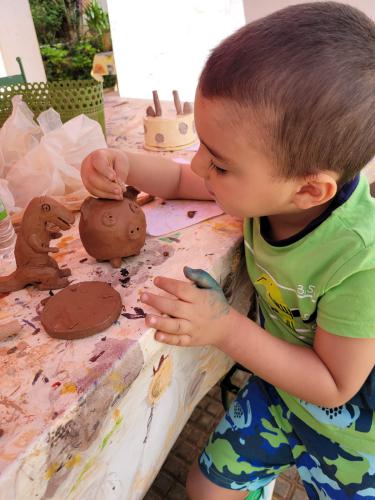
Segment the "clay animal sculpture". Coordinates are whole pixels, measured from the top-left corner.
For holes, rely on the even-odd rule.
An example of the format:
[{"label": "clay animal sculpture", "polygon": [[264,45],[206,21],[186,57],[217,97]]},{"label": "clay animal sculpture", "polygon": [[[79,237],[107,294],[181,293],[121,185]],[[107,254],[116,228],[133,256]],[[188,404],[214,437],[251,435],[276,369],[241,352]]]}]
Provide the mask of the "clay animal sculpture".
[{"label": "clay animal sculpture", "polygon": [[98,199],[91,197],[86,198],[81,207],[81,216],[79,226],[79,231],[82,243],[88,254],[100,261],[110,261],[111,265],[116,268],[121,266],[121,258],[130,256],[138,255],[145,242],[146,232],[146,221],[144,213],[136,201],[139,191],[129,185],[121,200]]},{"label": "clay animal sculpture", "polygon": [[51,337],[69,340],[86,337],[101,332],[113,324],[120,315],[122,308],[122,303],[120,294],[107,283],[98,281],[91,281],[72,284],[63,290],[48,298],[41,302],[45,305],[41,315],[41,322],[47,332]]},{"label": "clay animal sculpture", "polygon": [[75,219],[74,214],[52,198],[44,196],[32,199],[25,211],[17,237],[15,248],[16,270],[10,275],[0,277],[0,292],[10,292],[19,290],[28,285],[36,285],[39,290],[46,290],[63,288],[69,284],[67,277],[72,274],[69,268],[60,269],[55,260],[47,254],[60,251],[57,247],[49,246],[51,240],[62,236],[62,232],[56,232],[56,228],[64,231],[70,228]]}]

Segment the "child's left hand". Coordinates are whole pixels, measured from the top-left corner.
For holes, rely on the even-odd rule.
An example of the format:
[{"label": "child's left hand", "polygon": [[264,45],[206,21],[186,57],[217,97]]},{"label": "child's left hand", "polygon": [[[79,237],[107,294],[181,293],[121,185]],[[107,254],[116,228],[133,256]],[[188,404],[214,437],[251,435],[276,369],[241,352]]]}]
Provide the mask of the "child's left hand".
[{"label": "child's left hand", "polygon": [[159,296],[148,292],[141,295],[141,301],[153,307],[168,316],[147,315],[146,320],[147,325],[157,330],[155,336],[156,340],[173,345],[186,346],[215,345],[227,334],[230,328],[231,317],[234,311],[229,305],[218,283],[206,272],[202,270],[185,267],[184,273],[191,283],[163,277],[157,277],[154,281],[156,286],[174,296],[174,297]]}]

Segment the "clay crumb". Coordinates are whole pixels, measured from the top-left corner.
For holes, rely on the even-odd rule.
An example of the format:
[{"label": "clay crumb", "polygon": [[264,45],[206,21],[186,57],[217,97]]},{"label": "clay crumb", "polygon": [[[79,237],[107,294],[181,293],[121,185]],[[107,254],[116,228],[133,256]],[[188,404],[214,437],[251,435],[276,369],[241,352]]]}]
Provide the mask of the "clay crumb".
[{"label": "clay crumb", "polygon": [[35,375],[33,381],[32,380],[32,385],[36,385],[35,384],[39,378],[42,373],[42,369],[39,369]]},{"label": "clay crumb", "polygon": [[89,359],[90,362],[94,362],[97,361],[98,358],[103,355],[105,351],[104,350],[102,351],[98,354],[93,356],[90,358]]},{"label": "clay crumb", "polygon": [[187,215],[189,218],[192,218],[196,215],[197,211],[195,210],[191,210],[193,211],[189,211],[188,210]]}]

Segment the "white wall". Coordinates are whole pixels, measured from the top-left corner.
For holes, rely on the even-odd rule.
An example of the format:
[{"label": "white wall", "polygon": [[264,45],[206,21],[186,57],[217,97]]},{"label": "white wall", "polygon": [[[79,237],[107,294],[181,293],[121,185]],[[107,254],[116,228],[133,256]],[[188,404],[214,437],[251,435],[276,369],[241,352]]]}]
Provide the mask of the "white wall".
[{"label": "white wall", "polygon": [[[250,22],[254,20],[267,15],[275,11],[290,5],[294,5],[304,3],[307,1],[319,1],[317,0],[261,0],[263,1],[255,0],[243,0],[246,22]],[[341,3],[345,3],[353,6],[363,11],[371,18],[375,18],[375,0],[345,0]]]},{"label": "white wall", "polygon": [[5,71],[5,75],[19,74],[20,72],[16,57],[20,56],[22,60],[26,75],[28,81],[46,81],[45,73],[42,61],[28,0],[0,0],[0,51],[4,63]]},{"label": "white wall", "polygon": [[4,63],[1,51],[0,52],[0,78],[4,76],[7,76],[7,74]]},{"label": "white wall", "polygon": [[210,50],[224,38],[245,23],[242,0],[165,0],[161,1],[151,0],[107,0],[116,67],[120,94],[124,97],[135,97],[152,98],[152,90],[158,90],[160,98],[172,100],[172,89],[177,89],[182,100],[193,100],[197,79]]}]

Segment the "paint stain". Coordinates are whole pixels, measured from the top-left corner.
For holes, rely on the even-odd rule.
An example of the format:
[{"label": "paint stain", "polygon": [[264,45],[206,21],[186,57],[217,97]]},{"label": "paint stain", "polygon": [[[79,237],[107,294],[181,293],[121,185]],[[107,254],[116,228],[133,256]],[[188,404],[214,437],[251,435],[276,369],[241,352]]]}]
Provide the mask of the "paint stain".
[{"label": "paint stain", "polygon": [[36,334],[40,333],[41,329],[40,328],[36,328],[34,331],[33,333],[32,331],[32,335],[38,335]]},{"label": "paint stain", "polygon": [[58,381],[52,384],[52,388],[56,388],[60,386],[61,384],[62,383]]},{"label": "paint stain", "polygon": [[86,258],[82,258],[84,259],[80,259],[79,262],[79,263],[83,263],[87,261],[89,259]]},{"label": "paint stain", "polygon": [[46,472],[45,477],[48,480],[56,473],[59,467],[59,464],[55,463],[51,463],[53,464],[50,464]]},{"label": "paint stain", "polygon": [[189,211],[188,210],[187,215],[189,218],[194,218],[194,216],[195,216],[197,212],[196,210],[191,210],[193,211]]},{"label": "paint stain", "polygon": [[103,355],[105,351],[104,350],[102,351],[96,355],[95,355],[90,358],[89,359],[90,362],[96,362],[98,358],[102,356]]},{"label": "paint stain", "polygon": [[81,456],[78,454],[76,455],[75,455],[68,460],[65,465],[66,468],[72,468],[77,465],[80,464],[81,460]]},{"label": "paint stain", "polygon": [[77,387],[75,384],[69,383],[65,383],[62,388],[61,387],[60,394],[63,395],[69,393],[73,393],[77,392]]},{"label": "paint stain", "polygon": [[169,236],[159,238],[160,241],[164,241],[170,243],[170,242],[174,242],[179,243],[181,240],[179,238],[181,234],[181,233],[177,232],[179,233],[175,233]]},{"label": "paint stain", "polygon": [[34,329],[35,330],[37,330],[37,327],[31,322],[25,319],[23,319],[22,322],[28,325]]},{"label": "paint stain", "polygon": [[136,319],[145,318],[146,316],[146,314],[142,308],[138,307],[134,307],[133,310],[134,308],[135,313],[122,313],[120,314],[128,319]]},{"label": "paint stain", "polygon": [[116,419],[115,424],[113,428],[104,438],[100,446],[101,451],[108,443],[110,439],[115,431],[120,425],[123,419],[123,418],[121,415],[120,417]]},{"label": "paint stain", "polygon": [[59,240],[59,245],[58,243],[59,248],[63,248],[64,247],[70,242],[74,240],[74,237],[72,236],[65,236]]},{"label": "paint stain", "polygon": [[33,382],[32,380],[32,385],[36,385],[35,384],[38,380],[40,376],[42,373],[42,369],[38,370],[34,377]]},{"label": "paint stain", "polygon": [[17,351],[17,347],[16,346],[12,348],[10,348],[7,352],[7,354],[12,354]]},{"label": "paint stain", "polygon": [[129,272],[126,268],[122,268],[120,271],[121,276],[122,276],[119,280],[120,283],[122,287],[126,288],[127,287],[130,285],[130,279]]},{"label": "paint stain", "polygon": [[169,386],[171,382],[172,378],[172,373],[173,369],[172,365],[172,361],[170,357],[162,355],[159,361],[158,367],[153,369],[153,378],[148,391],[148,402],[150,406],[154,406]]}]

